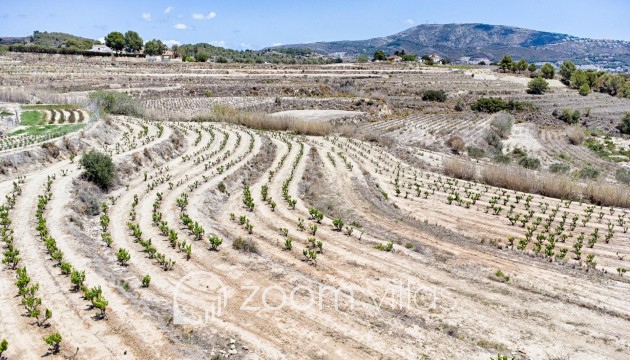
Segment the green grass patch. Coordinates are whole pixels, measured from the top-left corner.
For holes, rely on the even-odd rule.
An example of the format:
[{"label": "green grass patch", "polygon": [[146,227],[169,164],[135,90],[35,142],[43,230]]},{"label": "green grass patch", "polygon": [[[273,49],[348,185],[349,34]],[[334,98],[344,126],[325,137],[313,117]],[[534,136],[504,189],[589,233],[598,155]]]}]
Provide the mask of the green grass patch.
[{"label": "green grass patch", "polygon": [[69,125],[52,125],[36,126],[32,126],[28,128],[18,130],[8,135],[13,136],[25,134],[30,135],[36,136],[47,135],[54,137],[62,136],[69,133],[77,131],[83,128],[86,124],[73,124]]},{"label": "green grass patch", "polygon": [[79,109],[79,106],[71,104],[55,104],[53,105],[24,105],[23,104],[22,109],[27,110],[65,110],[70,111]]},{"label": "green grass patch", "polygon": [[43,113],[39,111],[26,111],[21,113],[20,118],[20,124],[25,126],[29,126],[44,125],[45,120],[44,119]]}]

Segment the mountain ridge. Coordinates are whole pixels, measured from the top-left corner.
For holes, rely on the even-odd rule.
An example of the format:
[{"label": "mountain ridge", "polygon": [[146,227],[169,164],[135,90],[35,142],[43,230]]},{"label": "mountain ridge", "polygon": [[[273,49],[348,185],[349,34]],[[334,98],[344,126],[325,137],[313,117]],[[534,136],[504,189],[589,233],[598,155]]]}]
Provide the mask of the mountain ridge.
[{"label": "mountain ridge", "polygon": [[630,71],[630,41],[618,40],[605,40],[582,38],[566,34],[534,30],[511,26],[476,23],[458,24],[421,24],[392,35],[363,40],[347,40],[283,45],[273,48],[299,48],[310,49],[325,55],[341,54],[346,58],[352,58],[362,54],[370,56],[378,49],[390,53],[403,50],[407,53],[421,55],[436,54],[463,63],[462,58],[497,60],[507,54],[533,62],[559,62],[565,60],[572,60],[579,64],[622,71]]}]

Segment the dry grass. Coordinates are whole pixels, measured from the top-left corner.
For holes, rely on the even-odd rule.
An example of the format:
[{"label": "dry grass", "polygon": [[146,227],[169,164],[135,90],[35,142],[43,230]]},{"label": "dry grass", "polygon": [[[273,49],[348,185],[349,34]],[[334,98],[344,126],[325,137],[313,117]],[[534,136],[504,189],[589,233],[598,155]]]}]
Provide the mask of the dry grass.
[{"label": "dry grass", "polygon": [[478,172],[476,164],[459,159],[446,159],[444,163],[444,171],[446,175],[465,180],[476,180],[481,181],[489,185],[527,193],[533,193],[555,198],[575,201],[586,200],[594,204],[606,206],[630,207],[630,192],[627,185],[596,182],[585,183],[577,181],[570,177],[556,174],[541,173],[517,167],[501,165],[491,165],[481,166]]},{"label": "dry grass", "polygon": [[571,126],[567,128],[566,133],[569,139],[569,142],[574,145],[581,145],[585,138],[584,130],[581,127],[577,126]]},{"label": "dry grass", "polygon": [[8,102],[12,102],[26,104],[30,103],[34,98],[43,103],[50,104],[70,104],[71,102],[68,98],[60,94],[50,92],[43,90],[39,90],[23,87],[18,88],[12,87],[2,87],[0,90],[0,100]]},{"label": "dry grass", "polygon": [[334,128],[328,123],[324,122],[303,120],[290,117],[273,117],[266,114],[241,111],[224,105],[216,105],[211,115],[204,117],[196,117],[192,121],[217,121],[240,125],[255,129],[275,131],[290,131],[300,135],[308,135],[321,136],[330,134]]},{"label": "dry grass", "polygon": [[445,159],[443,165],[445,174],[449,176],[465,180],[472,180],[476,178],[477,171],[476,166],[472,163],[460,159],[452,158],[450,159]]}]

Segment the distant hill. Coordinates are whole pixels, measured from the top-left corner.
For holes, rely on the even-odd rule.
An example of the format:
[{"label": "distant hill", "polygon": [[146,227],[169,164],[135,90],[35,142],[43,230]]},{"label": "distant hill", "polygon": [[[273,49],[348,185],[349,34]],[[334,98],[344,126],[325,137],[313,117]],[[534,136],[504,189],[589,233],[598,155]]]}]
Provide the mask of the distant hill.
[{"label": "distant hill", "polygon": [[524,58],[530,62],[556,62],[564,60],[572,60],[581,65],[593,65],[611,70],[630,71],[630,41],[584,39],[564,34],[545,32],[509,26],[481,24],[429,24],[416,26],[396,34],[367,40],[320,42],[315,43],[283,45],[278,48],[301,48],[313,50],[321,54],[332,55],[342,55],[349,58],[362,54],[371,55],[377,50],[383,50],[388,53],[403,50],[407,53],[420,55],[437,54],[455,61],[481,59],[498,60],[507,53],[517,58]]},{"label": "distant hill", "polygon": [[58,48],[65,44],[69,40],[73,40],[78,43],[91,44],[98,44],[99,41],[59,32],[45,32],[35,31],[32,36],[20,37],[4,37],[0,36],[0,45],[25,44],[39,45],[45,47]]}]

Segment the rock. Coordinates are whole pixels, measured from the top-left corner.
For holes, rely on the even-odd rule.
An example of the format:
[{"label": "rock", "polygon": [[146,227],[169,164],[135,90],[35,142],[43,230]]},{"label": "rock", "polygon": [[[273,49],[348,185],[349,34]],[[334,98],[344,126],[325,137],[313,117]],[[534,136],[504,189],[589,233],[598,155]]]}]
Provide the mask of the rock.
[{"label": "rock", "polygon": [[231,344],[230,347],[230,349],[234,350],[236,348],[235,344]]},{"label": "rock", "polygon": [[242,348],[243,350],[248,351],[249,349],[247,346],[243,345]]},{"label": "rock", "polygon": [[237,354],[237,350],[235,349],[233,349],[229,351],[230,356],[231,355],[235,355]]},{"label": "rock", "polygon": [[236,342],[236,340],[232,338],[229,340],[229,344],[232,345],[230,344],[235,344]]}]

